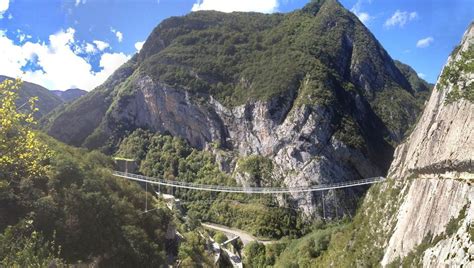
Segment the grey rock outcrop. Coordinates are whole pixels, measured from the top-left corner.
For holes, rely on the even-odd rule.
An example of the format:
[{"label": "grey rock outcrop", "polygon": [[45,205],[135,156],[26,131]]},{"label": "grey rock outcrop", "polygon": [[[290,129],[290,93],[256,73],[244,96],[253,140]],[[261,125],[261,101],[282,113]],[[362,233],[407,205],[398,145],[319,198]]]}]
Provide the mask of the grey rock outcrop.
[{"label": "grey rock outcrop", "polygon": [[[445,88],[438,82],[420,119],[414,130],[406,141],[396,149],[394,160],[389,171],[389,177],[406,183],[410,180],[415,180],[410,184],[408,192],[399,208],[393,233],[388,240],[382,265],[387,265],[398,258],[402,259],[417,248],[421,243],[429,243],[433,244],[423,252],[422,263],[423,267],[437,267],[454,266],[459,267],[472,265],[474,248],[473,238],[469,235],[469,228],[473,228],[474,204],[474,187],[472,183],[474,178],[474,103],[464,99],[449,103],[445,101],[448,93],[454,89],[452,83]],[[474,44],[474,24],[464,34],[459,51],[450,57],[447,64],[460,60],[460,52],[465,51]],[[474,74],[469,73],[462,74],[474,83]],[[435,236],[441,241],[434,240]]]},{"label": "grey rock outcrop", "polygon": [[[222,162],[223,169],[229,172],[233,172],[237,158],[257,154],[272,159],[274,166],[273,177],[290,187],[339,182],[384,175],[393,148],[384,141],[383,132],[375,132],[374,128],[383,128],[382,123],[373,113],[368,103],[361,100],[352,107],[361,116],[358,123],[363,132],[373,133],[371,140],[366,136],[365,149],[354,148],[339,140],[335,134],[337,127],[333,122],[337,116],[336,111],[328,107],[308,105],[293,107],[290,101],[285,102],[274,100],[268,102],[258,101],[233,108],[226,108],[211,96],[204,96],[176,89],[153,81],[145,76],[135,80],[133,94],[112,106],[108,118],[119,118],[120,122],[109,121],[112,127],[103,126],[102,131],[112,136],[116,126],[120,124],[139,128],[143,128],[184,138],[194,147],[212,150],[210,144],[218,142],[224,150],[230,152]],[[327,217],[334,217],[349,213],[354,209],[354,203],[362,189],[328,192],[325,197],[325,209]],[[292,205],[299,207],[307,216],[323,216],[317,211],[322,211],[320,193],[314,194],[296,194],[292,196]],[[362,121],[372,117],[369,125]],[[291,100],[296,97],[289,95],[286,99]]]},{"label": "grey rock outcrop", "polygon": [[[213,151],[220,167],[227,172],[235,174],[235,166],[239,159],[251,155],[259,155],[272,161],[274,178],[283,186],[301,186],[354,180],[386,174],[393,155],[393,145],[400,141],[420,110],[424,97],[420,98],[417,92],[430,90],[412,86],[421,81],[412,70],[403,72],[364,25],[336,0],[322,0],[309,2],[303,9],[287,14],[222,13],[211,11],[195,12],[182,17],[169,18],[158,25],[149,37],[140,52],[118,70],[102,85],[57,113],[46,122],[45,130],[53,137],[70,144],[114,153],[122,140],[138,128],[182,138],[195,148]],[[334,217],[355,210],[356,200],[367,187],[357,187],[352,189],[310,194],[294,195],[288,200],[279,199],[303,210],[306,215]],[[243,174],[235,176],[245,185],[248,178]]]}]

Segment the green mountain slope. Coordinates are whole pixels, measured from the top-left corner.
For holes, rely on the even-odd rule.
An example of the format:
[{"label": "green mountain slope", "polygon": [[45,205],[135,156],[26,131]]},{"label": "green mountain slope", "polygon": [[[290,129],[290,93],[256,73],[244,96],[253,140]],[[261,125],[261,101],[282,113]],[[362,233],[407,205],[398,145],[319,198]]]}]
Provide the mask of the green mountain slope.
[{"label": "green mountain slope", "polygon": [[[474,104],[469,97],[472,92],[474,65],[474,24],[470,24],[464,35],[460,44],[451,54],[414,130],[402,144],[398,146],[385,183],[371,186],[351,223],[338,230],[320,230],[294,241],[285,249],[276,262],[276,267],[288,267],[292,264],[308,267],[464,267],[472,265],[474,260],[472,252],[474,246],[473,195],[474,191],[473,176],[474,125],[473,124]],[[287,258],[292,253],[297,258],[292,259]],[[403,71],[413,72],[406,66]],[[301,249],[298,254],[294,254],[296,248]],[[322,240],[321,233],[327,234]]]},{"label": "green mountain slope", "polygon": [[[24,114],[16,108],[15,101],[19,96],[14,84],[8,83],[0,83],[2,101],[0,108],[0,117],[3,123],[0,129],[0,218],[0,267],[96,266],[105,267],[161,267],[180,263],[185,266],[208,266],[212,263],[204,247],[207,241],[192,230],[200,227],[196,224],[190,225],[187,219],[183,219],[178,212],[169,209],[162,198],[156,195],[150,188],[112,176],[111,170],[115,167],[111,158],[96,151],[92,152],[63,144],[42,133],[31,130],[35,120],[31,118],[31,112]],[[142,213],[147,208],[152,211]]]},{"label": "green mountain slope", "polygon": [[[19,98],[17,101],[17,105],[20,106],[27,102],[31,97],[38,97],[38,101],[36,102],[36,106],[39,110],[35,115],[36,119],[42,117],[64,102],[63,100],[52,92],[45,88],[36,84],[27,82],[23,82],[23,86],[19,92]],[[12,78],[0,75],[0,83],[7,79],[14,80],[14,78]]]},{"label": "green mountain slope", "polygon": [[[47,129],[50,134],[68,143],[80,145],[102,124],[111,121],[105,113],[113,102],[125,102],[128,95],[133,94],[132,82],[138,77],[146,75],[154,81],[188,92],[203,94],[203,99],[210,95],[229,108],[257,100],[267,100],[294,92],[295,104],[321,102],[335,80],[347,90],[355,90],[367,99],[376,113],[389,128],[393,140],[399,141],[414,120],[413,115],[419,112],[422,101],[426,96],[417,93],[428,89],[417,84],[427,84],[412,73],[400,69],[372,35],[358,19],[334,0],[322,1],[314,1],[301,10],[286,14],[224,13],[209,11],[192,13],[183,17],[173,17],[162,22],[150,35],[140,53],[106,83],[94,91],[107,91],[106,95],[95,92],[81,102],[67,108],[52,120]],[[68,118],[73,114],[77,114],[79,121],[91,123],[83,126],[76,121],[68,123],[61,118]],[[103,107],[84,113],[90,102]],[[320,85],[309,89],[302,86],[304,81]],[[93,146],[103,145],[103,141]],[[393,102],[391,98],[399,100]]]},{"label": "green mountain slope", "polygon": [[51,91],[56,95],[60,97],[64,102],[70,102],[75,100],[80,97],[84,96],[83,95],[87,94],[87,91],[75,88],[71,88],[73,89],[68,89],[64,91],[56,90]]},{"label": "green mountain slope", "polygon": [[[426,98],[424,82],[411,71],[394,62],[380,44],[356,16],[347,10],[335,0],[312,1],[302,9],[287,14],[225,13],[210,11],[194,12],[182,17],[172,17],[159,24],[149,36],[141,51],[114,73],[106,82],[75,102],[55,111],[44,122],[44,129],[52,136],[69,144],[114,153],[125,138],[139,128],[184,139],[191,147],[212,151],[222,169],[233,174],[238,183],[247,185],[254,176],[248,172],[239,170],[238,164],[253,155],[260,155],[272,162],[271,178],[282,185],[309,185],[352,180],[385,175],[392,159],[394,145],[399,142],[416,119]],[[357,188],[330,192],[325,203],[319,195],[309,193],[303,198],[295,195],[290,198],[290,205],[303,211],[305,215],[323,217],[323,212],[328,211],[327,217],[331,218],[349,214],[354,211],[356,202],[365,188]]]}]

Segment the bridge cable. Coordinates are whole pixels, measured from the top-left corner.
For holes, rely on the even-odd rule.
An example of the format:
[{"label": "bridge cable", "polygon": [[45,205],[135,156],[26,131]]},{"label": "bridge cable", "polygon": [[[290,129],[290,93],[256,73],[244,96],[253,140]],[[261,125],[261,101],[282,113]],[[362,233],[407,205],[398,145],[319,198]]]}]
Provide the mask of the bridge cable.
[{"label": "bridge cable", "polygon": [[324,184],[308,186],[290,187],[251,187],[233,186],[213,185],[199,184],[180,181],[174,181],[155,178],[134,174],[115,171],[113,173],[114,176],[123,178],[130,180],[160,185],[169,186],[173,188],[180,188],[216,192],[238,193],[257,194],[273,194],[296,193],[320,191],[358,186],[383,182],[387,179],[383,177],[375,177],[359,180],[340,182],[329,184]]}]

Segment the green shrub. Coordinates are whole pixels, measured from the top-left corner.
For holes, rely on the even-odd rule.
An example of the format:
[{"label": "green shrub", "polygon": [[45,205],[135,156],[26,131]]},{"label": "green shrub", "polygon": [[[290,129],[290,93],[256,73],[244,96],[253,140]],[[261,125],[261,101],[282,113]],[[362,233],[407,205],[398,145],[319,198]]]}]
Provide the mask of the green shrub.
[{"label": "green shrub", "polygon": [[227,236],[224,233],[220,232],[216,232],[216,233],[213,238],[214,238],[215,242],[219,243],[220,244],[228,240]]},{"label": "green shrub", "polygon": [[245,256],[244,260],[244,264],[249,266],[250,267],[265,267],[266,265],[265,245],[261,243],[253,241],[248,244],[244,247],[244,251],[243,255]]},{"label": "green shrub", "polygon": [[272,174],[273,168],[273,163],[271,159],[258,155],[252,155],[247,157],[239,159],[237,165],[238,167],[237,172],[241,172],[246,173],[249,177],[251,185],[256,186],[276,186],[280,182],[275,182]]},{"label": "green shrub", "polygon": [[[465,99],[471,102],[474,102],[474,84],[470,79],[470,74],[474,73],[474,46],[470,45],[468,49],[460,52],[460,59],[458,60],[453,59],[453,61],[444,68],[441,75],[438,89],[441,90],[451,85],[453,89],[447,94],[446,99],[447,104],[457,101],[461,99]],[[454,57],[458,55],[456,52],[453,56]]]}]

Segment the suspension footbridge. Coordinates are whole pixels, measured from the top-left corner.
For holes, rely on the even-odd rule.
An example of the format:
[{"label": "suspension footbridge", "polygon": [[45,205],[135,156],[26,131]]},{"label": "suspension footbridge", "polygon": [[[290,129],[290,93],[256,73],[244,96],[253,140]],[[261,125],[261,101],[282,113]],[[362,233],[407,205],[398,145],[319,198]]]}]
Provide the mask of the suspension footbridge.
[{"label": "suspension footbridge", "polygon": [[306,186],[290,187],[255,187],[233,186],[216,185],[200,184],[188,182],[168,180],[150,177],[136,174],[117,171],[113,171],[113,176],[120,177],[129,180],[177,188],[205,191],[218,192],[235,193],[258,194],[276,194],[289,193],[312,192],[346,188],[383,182],[387,179],[380,176],[357,180],[333,183]]}]

